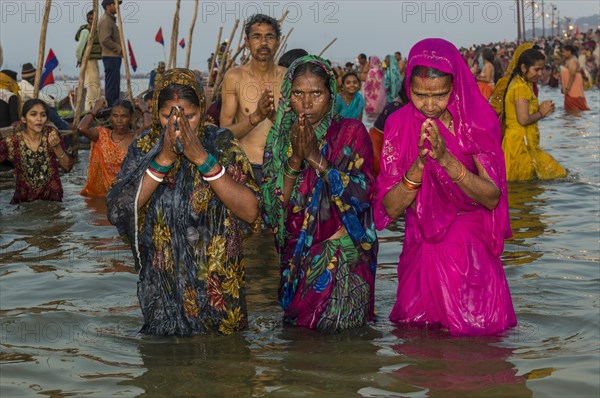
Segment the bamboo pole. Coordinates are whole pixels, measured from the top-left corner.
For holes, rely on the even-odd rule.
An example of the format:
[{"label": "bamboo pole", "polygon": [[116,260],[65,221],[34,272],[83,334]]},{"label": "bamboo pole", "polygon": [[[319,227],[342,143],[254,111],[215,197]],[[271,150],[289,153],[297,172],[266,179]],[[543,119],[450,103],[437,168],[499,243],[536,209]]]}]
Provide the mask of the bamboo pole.
[{"label": "bamboo pole", "polygon": [[177,0],[176,5],[173,22],[171,41],[170,53],[169,58],[168,69],[175,68],[177,63],[177,44],[178,38],[179,16],[180,6],[181,0]]},{"label": "bamboo pole", "polygon": [[45,54],[45,47],[47,27],[48,23],[50,10],[52,1],[50,0],[46,0],[43,17],[39,43],[39,51],[38,60],[35,77],[33,98],[38,98],[42,70],[44,61],[43,58]]},{"label": "bamboo pole", "polygon": [[185,69],[189,69],[190,60],[191,54],[192,43],[193,33],[194,30],[197,17],[198,10],[199,0],[195,0],[194,11],[194,12],[189,32],[188,43],[188,47],[186,52],[186,56]]},{"label": "bamboo pole", "polygon": [[93,8],[93,17],[92,24],[83,55],[80,67],[80,72],[77,89],[76,102],[74,108],[74,112],[73,129],[75,133],[75,138],[72,145],[74,153],[76,154],[78,149],[78,126],[81,115],[81,108],[85,76],[94,39],[97,32],[97,27],[99,11],[98,2],[99,1],[95,0],[92,2]]},{"label": "bamboo pole", "polygon": [[226,66],[229,58],[229,54],[231,43],[234,37],[238,27],[239,23],[239,19],[236,19],[226,47],[223,56],[219,70],[217,76],[215,80],[215,84],[213,87],[213,93],[212,91],[209,104],[212,103],[212,100],[215,96],[215,91],[218,91],[222,82],[224,75],[226,71]]},{"label": "bamboo pole", "polygon": [[123,29],[122,24],[121,11],[120,13],[119,7],[118,0],[113,0],[115,6],[118,11],[117,13],[118,19],[118,27],[123,57],[124,59],[127,87],[128,97],[132,104],[135,104],[134,99],[132,93],[131,84],[131,80],[129,68],[129,61],[127,55],[127,48],[125,45],[125,41]]},{"label": "bamboo pole", "polygon": [[287,42],[294,29],[294,27],[292,27],[289,31],[287,35],[285,35],[283,39],[280,43],[275,57],[276,63],[278,60],[284,52],[287,45]]},{"label": "bamboo pole", "polygon": [[321,57],[329,47],[331,47],[337,39],[337,37],[336,37],[319,53],[319,57]]},{"label": "bamboo pole", "polygon": [[207,86],[208,85],[209,87],[212,82],[213,84],[213,80],[212,78],[213,74],[212,72],[216,64],[216,62],[218,55],[218,50],[220,46],[220,42],[222,34],[223,28],[224,27],[220,27],[218,35],[216,48],[214,54],[213,52],[213,57],[211,62],[210,69],[208,72],[209,74]]}]

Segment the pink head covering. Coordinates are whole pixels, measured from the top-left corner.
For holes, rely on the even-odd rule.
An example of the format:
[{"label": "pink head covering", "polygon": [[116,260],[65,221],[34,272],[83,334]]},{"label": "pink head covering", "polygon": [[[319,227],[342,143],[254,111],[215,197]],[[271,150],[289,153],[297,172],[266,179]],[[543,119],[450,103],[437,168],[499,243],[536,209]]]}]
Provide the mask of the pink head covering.
[{"label": "pink head covering", "polygon": [[[494,111],[482,95],[475,79],[459,52],[453,44],[445,40],[433,38],[423,40],[414,45],[409,54],[407,63],[405,84],[407,94],[410,100],[410,80],[414,66],[422,66],[434,68],[453,76],[453,91],[447,108],[454,118],[454,125],[458,126],[457,135],[463,152],[467,154],[474,154],[482,152],[488,152],[494,150],[501,141],[501,131]],[[411,100],[410,106],[414,107]],[[419,110],[413,109],[419,114]],[[421,115],[423,122],[425,117]]]},{"label": "pink head covering", "polygon": [[[490,232],[490,245],[496,256],[503,252],[503,240],[511,235],[509,222],[505,164],[501,144],[501,132],[499,122],[494,111],[481,94],[477,84],[467,65],[454,45],[444,39],[426,39],[413,46],[408,57],[405,82],[407,94],[410,100],[410,81],[413,70],[416,66],[430,67],[452,75],[453,88],[447,108],[453,117],[456,141],[441,123],[436,120],[441,132],[446,133],[448,150],[472,172],[477,173],[472,156],[476,157],[501,192],[499,205],[492,211],[484,210],[484,221]],[[392,221],[385,211],[382,202],[386,194],[401,181],[403,175],[411,166],[418,156],[418,143],[421,127],[426,118],[411,102],[391,115],[385,125],[380,172],[377,182],[377,191],[374,206],[374,215],[377,229],[382,229]],[[446,171],[436,161],[427,161],[423,174],[423,184],[416,198],[415,215],[424,238],[434,242],[444,239],[446,229],[454,220],[458,212],[472,211],[482,206],[473,202],[452,180]],[[451,140],[458,143],[452,145]]]}]

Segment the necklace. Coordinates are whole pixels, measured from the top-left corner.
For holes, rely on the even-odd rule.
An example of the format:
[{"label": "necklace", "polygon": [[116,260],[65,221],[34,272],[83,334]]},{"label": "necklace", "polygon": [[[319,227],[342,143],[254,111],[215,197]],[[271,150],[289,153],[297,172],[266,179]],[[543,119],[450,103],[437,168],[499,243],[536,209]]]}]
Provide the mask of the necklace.
[{"label": "necklace", "polygon": [[111,137],[112,141],[116,144],[119,144],[121,142],[131,134],[131,131],[121,136],[123,137],[118,141],[115,140],[113,135],[114,133],[114,131],[111,131]]}]

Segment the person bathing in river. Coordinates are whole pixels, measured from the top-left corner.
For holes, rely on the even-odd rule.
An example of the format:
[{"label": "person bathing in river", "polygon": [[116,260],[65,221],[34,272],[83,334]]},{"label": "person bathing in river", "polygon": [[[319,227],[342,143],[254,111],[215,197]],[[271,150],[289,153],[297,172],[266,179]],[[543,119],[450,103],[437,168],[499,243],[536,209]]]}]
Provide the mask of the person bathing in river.
[{"label": "person bathing in river", "polygon": [[151,126],[152,118],[145,101],[138,98],[138,105],[142,111],[143,117],[143,125],[138,131],[133,131],[131,127],[134,110],[130,101],[124,100],[119,101],[111,108],[111,118],[112,130],[106,127],[97,126],[90,127],[97,113],[106,105],[105,99],[100,99],[95,102],[94,106],[81,120],[77,130],[91,141],[87,183],[80,194],[86,196],[105,196],[115,179],[120,169],[123,160],[127,152],[128,147],[137,135]]},{"label": "person bathing in river", "polygon": [[73,165],[73,161],[67,152],[63,138],[55,128],[48,125],[48,105],[40,99],[32,99],[24,102],[20,122],[15,127],[12,135],[0,140],[0,162],[7,160],[14,165],[16,185],[15,192],[10,204],[30,202],[37,200],[62,201],[63,191],[59,173],[59,168],[66,172],[70,171]]}]

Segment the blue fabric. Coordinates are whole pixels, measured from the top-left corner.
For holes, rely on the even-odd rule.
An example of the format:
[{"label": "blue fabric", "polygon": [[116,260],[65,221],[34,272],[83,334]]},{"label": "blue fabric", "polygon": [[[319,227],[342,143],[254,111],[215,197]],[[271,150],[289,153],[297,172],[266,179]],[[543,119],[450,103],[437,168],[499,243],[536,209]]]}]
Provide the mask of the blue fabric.
[{"label": "blue fabric", "polygon": [[365,105],[365,101],[361,93],[357,92],[354,97],[353,101],[347,106],[340,94],[338,94],[336,99],[335,106],[335,111],[340,114],[344,118],[349,118],[360,119],[361,114],[363,111]]}]

